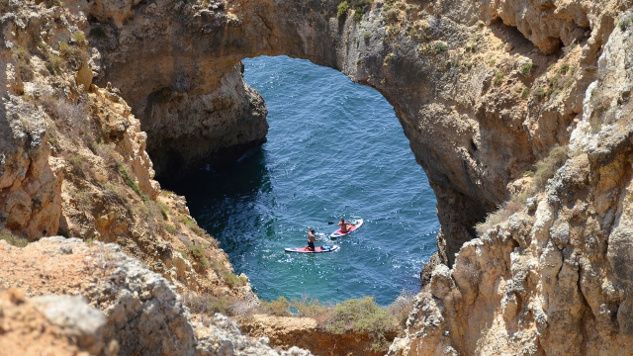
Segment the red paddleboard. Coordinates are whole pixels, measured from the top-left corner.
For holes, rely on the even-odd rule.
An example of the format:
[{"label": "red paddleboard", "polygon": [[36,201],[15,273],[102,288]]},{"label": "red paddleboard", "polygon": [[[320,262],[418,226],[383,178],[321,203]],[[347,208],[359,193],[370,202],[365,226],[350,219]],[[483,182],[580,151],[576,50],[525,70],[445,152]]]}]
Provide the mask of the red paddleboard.
[{"label": "red paddleboard", "polygon": [[286,253],[287,252],[310,253],[322,253],[331,252],[336,250],[340,247],[337,245],[326,245],[322,246],[316,247],[314,251],[306,248],[307,247],[303,247],[285,248]]},{"label": "red paddleboard", "polygon": [[344,233],[340,229],[332,233],[330,236],[331,239],[336,239],[347,235],[361,227],[363,223],[363,219],[359,219],[352,222],[353,223],[348,223],[347,226],[348,231]]}]

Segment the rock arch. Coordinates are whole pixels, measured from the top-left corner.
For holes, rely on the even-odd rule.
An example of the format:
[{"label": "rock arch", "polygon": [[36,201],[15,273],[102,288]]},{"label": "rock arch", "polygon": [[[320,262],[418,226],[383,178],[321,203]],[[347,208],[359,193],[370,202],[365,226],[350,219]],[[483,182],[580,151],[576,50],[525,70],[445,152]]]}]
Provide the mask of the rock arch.
[{"label": "rock arch", "polygon": [[[425,170],[438,199],[438,214],[441,225],[438,243],[441,260],[450,265],[461,245],[474,236],[473,226],[509,196],[508,182],[518,180],[537,158],[547,153],[553,144],[567,139],[566,125],[578,110],[578,105],[564,108],[527,102],[520,92],[537,78],[521,78],[520,65],[529,62],[538,64],[535,70],[543,73],[548,64],[559,57],[542,54],[557,51],[559,42],[584,41],[582,28],[589,26],[591,19],[584,8],[565,9],[562,4],[557,13],[534,6],[525,13],[513,8],[494,9],[488,1],[473,2],[447,1],[443,4],[417,0],[407,3],[349,1],[347,10],[338,15],[337,3],[326,0],[276,1],[272,0],[254,1],[129,0],[120,2],[96,0],[85,9],[90,14],[91,42],[101,53],[100,71],[96,79],[101,84],[108,82],[119,88],[148,133],[148,149],[160,180],[206,162],[235,157],[249,148],[264,142],[267,129],[263,99],[242,82],[240,59],[262,55],[288,55],[340,70],[354,80],[378,89],[393,106],[418,162]],[[502,24],[493,21],[498,18],[526,33],[528,38],[544,52],[539,51],[530,43],[516,42]],[[545,30],[537,31],[538,24],[545,19],[553,24]],[[537,112],[530,112],[529,107],[538,107]]]}]

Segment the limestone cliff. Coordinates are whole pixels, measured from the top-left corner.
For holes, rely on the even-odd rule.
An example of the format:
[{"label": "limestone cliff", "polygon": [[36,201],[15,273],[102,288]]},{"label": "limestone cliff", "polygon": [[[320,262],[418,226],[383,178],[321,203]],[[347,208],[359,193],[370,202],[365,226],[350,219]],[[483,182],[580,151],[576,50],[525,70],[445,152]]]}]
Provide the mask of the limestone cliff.
[{"label": "limestone cliff", "polygon": [[[275,2],[271,1],[193,2],[163,0],[128,6],[112,1],[106,11],[99,1],[86,9],[94,15],[90,31],[103,37],[94,41],[101,54],[103,73],[97,80],[111,80],[131,104],[149,135],[162,142],[178,142],[181,148],[159,152],[163,144],[150,140],[149,150],[157,166],[171,167],[175,154],[183,164],[190,167],[205,161],[203,152],[221,152],[230,140],[237,151],[263,141],[240,130],[232,134],[249,139],[237,143],[224,137],[212,139],[200,125],[222,132],[225,124],[214,115],[235,118],[233,104],[220,114],[205,98],[222,96],[240,86],[234,82],[240,58],[283,54],[312,60],[317,64],[334,67],[349,75],[352,79],[378,89],[394,107],[419,163],[424,167],[438,199],[438,214],[442,228],[437,242],[442,260],[450,265],[461,245],[476,236],[473,226],[510,196],[508,184],[518,179],[557,144],[565,144],[578,114],[582,111],[582,93],[593,77],[592,64],[612,25],[617,6],[606,1],[600,6],[587,2],[541,5],[530,2],[515,3],[461,2],[350,1],[340,12],[336,3],[328,1]],[[266,132],[255,128],[252,100],[241,100],[245,108],[237,125],[248,132]],[[550,69],[556,64],[568,63],[564,74]],[[234,94],[229,101],[236,104],[243,95]],[[201,112],[200,104],[211,109]]]},{"label": "limestone cliff", "polygon": [[[205,235],[198,236],[182,199],[158,190],[144,143],[162,177],[172,177],[206,163],[235,157],[266,140],[265,110],[260,97],[242,82],[239,60],[249,56],[287,54],[339,69],[356,81],[377,88],[394,107],[418,162],[422,165],[437,196],[441,230],[438,236],[439,261],[409,320],[407,335],[393,343],[390,355],[463,354],[627,354],[632,330],[630,201],[631,163],[631,64],[632,2],[627,0],[469,1],[447,0],[330,1],[312,0],[286,1],[79,0],[22,2],[1,1],[4,48],[1,52],[3,94],[0,121],[0,202],[3,227],[32,239],[61,232],[116,242],[183,287],[195,289],[220,282],[220,275],[202,267],[208,255],[184,260],[177,249],[211,243]],[[210,248],[206,252],[225,262],[222,253]]]},{"label": "limestone cliff", "polygon": [[147,134],[140,130],[140,124],[118,90],[107,83],[102,87],[92,84],[94,74],[99,72],[99,53],[91,46],[86,34],[88,23],[85,14],[72,3],[56,6],[51,2],[12,1],[0,1],[3,46],[0,52],[2,94],[0,108],[0,235],[12,234],[34,240],[51,235],[79,236],[88,241],[116,242],[128,253],[142,260],[182,289],[235,296],[245,295],[249,299],[255,299],[244,277],[234,286],[227,285],[227,279],[234,276],[226,254],[218,248],[217,243],[200,228],[189,214],[185,199],[162,189],[154,177],[153,165],[145,149]]},{"label": "limestone cliff", "polygon": [[553,355],[572,354],[595,355],[621,355],[631,353],[631,237],[629,207],[631,177],[631,122],[633,107],[629,100],[633,57],[625,49],[632,45],[630,22],[633,14],[628,11],[618,14],[607,27],[609,35],[602,47],[595,67],[587,67],[594,79],[582,95],[582,110],[570,130],[569,152],[562,166],[540,191],[528,200],[526,206],[499,223],[491,225],[479,238],[465,244],[461,249],[452,269],[440,265],[433,272],[429,287],[418,296],[418,307],[409,320],[407,337],[395,342],[389,355],[474,354]]}]

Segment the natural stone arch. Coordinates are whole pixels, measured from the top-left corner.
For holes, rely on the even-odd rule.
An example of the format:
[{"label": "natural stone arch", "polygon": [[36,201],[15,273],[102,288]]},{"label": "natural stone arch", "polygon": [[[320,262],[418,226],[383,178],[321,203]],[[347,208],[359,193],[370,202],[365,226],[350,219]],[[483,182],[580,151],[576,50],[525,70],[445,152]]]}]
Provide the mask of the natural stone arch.
[{"label": "natural stone arch", "polygon": [[[495,73],[484,63],[471,63],[468,72],[453,64],[454,56],[473,41],[473,34],[480,34],[493,42],[506,37],[502,24],[496,24],[499,35],[489,32],[477,19],[513,18],[512,10],[503,8],[502,17],[492,9],[473,2],[450,1],[439,7],[425,1],[417,5],[421,11],[413,13],[406,9],[390,12],[383,9],[384,3],[368,5],[351,1],[352,8],[343,17],[337,17],[337,3],[319,0],[289,1],[241,1],[188,4],[180,0],[135,1],[123,5],[98,0],[91,8],[91,28],[101,28],[107,35],[90,39],[101,50],[103,70],[97,78],[100,83],[111,82],[119,88],[148,133],[148,148],[160,179],[207,162],[238,155],[246,149],[264,142],[266,129],[264,104],[258,94],[244,86],[239,63],[242,58],[263,55],[281,55],[309,59],[314,63],[338,69],[356,81],[376,88],[393,106],[418,162],[422,165],[438,198],[438,215],[441,225],[438,244],[442,261],[451,265],[461,244],[474,236],[473,226],[508,197],[507,183],[521,177],[539,155],[545,154],[551,145],[565,137],[564,127],[538,134],[539,120],[558,122],[576,108],[552,108],[537,114],[535,134],[521,126],[528,114],[525,102],[515,92],[518,85],[508,85],[509,95],[498,94],[491,80]],[[544,65],[549,58],[533,50],[532,45],[519,42],[518,56],[503,58],[508,77],[516,77],[516,67],[526,58]],[[530,30],[530,38],[548,38],[542,49],[550,51],[552,47],[551,35]],[[571,29],[553,26],[553,31],[565,32],[561,38],[569,39]],[[416,31],[423,32],[424,42],[415,36]],[[522,19],[522,26],[530,29],[529,21]]]}]

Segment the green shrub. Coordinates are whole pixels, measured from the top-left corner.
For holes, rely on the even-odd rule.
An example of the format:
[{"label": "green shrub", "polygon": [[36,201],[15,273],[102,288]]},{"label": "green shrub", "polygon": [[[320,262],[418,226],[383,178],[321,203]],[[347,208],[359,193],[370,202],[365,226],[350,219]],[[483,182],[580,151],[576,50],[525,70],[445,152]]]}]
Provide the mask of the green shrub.
[{"label": "green shrub", "polygon": [[349,6],[347,1],[342,1],[344,2],[339,3],[337,7],[337,17],[340,18],[346,16],[347,12],[348,12]]},{"label": "green shrub", "polygon": [[87,52],[81,48],[76,46],[72,46],[64,42],[60,42],[59,47],[59,51],[62,57],[72,61],[76,61],[79,63],[88,60],[89,56]]},{"label": "green shrub", "polygon": [[355,22],[360,22],[364,13],[364,7],[361,5],[356,5],[355,7],[354,18]]},{"label": "green shrub", "polygon": [[545,97],[546,91],[544,89],[539,87],[534,92],[534,93],[537,97],[542,98],[544,95]]},{"label": "green shrub", "polygon": [[73,32],[72,38],[77,42],[80,44],[84,44],[85,42],[85,36],[83,32],[82,31],[78,31],[74,33]]},{"label": "green shrub", "polygon": [[205,250],[202,246],[196,245],[192,245],[188,247],[188,251],[189,255],[197,259],[201,259],[205,258]]},{"label": "green shrub", "polygon": [[227,271],[221,274],[226,284],[231,288],[241,287],[245,285],[247,281],[246,277],[240,276],[239,276],[231,272]]},{"label": "green shrub", "polygon": [[325,329],[330,332],[337,334],[351,332],[377,334],[382,334],[387,331],[395,329],[393,319],[386,308],[382,308],[376,304],[373,297],[367,297],[362,299],[353,299],[347,300],[337,305],[327,318],[325,325]]},{"label": "green shrub", "polygon": [[189,245],[185,251],[180,251],[186,256],[190,256],[188,257],[192,258],[198,262],[204,267],[208,267],[210,265],[209,261],[206,257],[206,252],[205,247],[198,245]]},{"label": "green shrub", "polygon": [[26,64],[30,64],[30,55],[26,49],[24,47],[20,46],[21,47],[13,48],[12,50],[16,60],[22,61]]},{"label": "green shrub", "polygon": [[434,48],[436,54],[439,53],[447,51],[448,47],[444,42],[439,41],[439,42],[436,43]]},{"label": "green shrub", "polygon": [[205,232],[202,228],[197,225],[196,221],[187,216],[183,215],[179,215],[177,218],[178,221],[188,227],[192,230],[199,236],[204,236]]},{"label": "green shrub", "polygon": [[144,202],[147,202],[149,199],[140,189],[138,185],[135,180],[131,177],[129,173],[123,164],[119,162],[115,162],[116,168],[117,170],[121,175],[124,181],[128,187],[129,187],[139,195]]},{"label": "green shrub", "polygon": [[531,62],[527,62],[521,66],[521,74],[526,77],[530,75],[533,67],[533,63]]},{"label": "green shrub", "polygon": [[498,86],[502,84],[503,82],[504,76],[505,78],[505,73],[503,72],[497,72],[495,75],[493,82],[495,86]]},{"label": "green shrub", "polygon": [[10,245],[18,247],[24,247],[28,244],[28,240],[24,238],[14,235],[11,233],[7,231],[0,231],[0,239],[7,241]]},{"label": "green shrub", "polygon": [[527,95],[528,97],[530,91],[530,87],[525,87],[522,92],[521,97],[523,98],[527,98]]},{"label": "green shrub", "polygon": [[553,177],[557,170],[563,165],[567,158],[568,152],[568,147],[566,146],[557,146],[552,149],[548,155],[548,156],[535,164],[536,170],[534,174],[534,186],[537,191],[544,188],[548,180]]},{"label": "green shrub", "polygon": [[168,218],[168,214],[170,210],[168,206],[164,203],[159,201],[156,201],[156,204],[159,208],[164,219],[167,220]]},{"label": "green shrub", "polygon": [[49,54],[46,63],[45,62],[46,67],[51,74],[55,74],[60,67],[63,60],[62,57],[53,54]]},{"label": "green shrub", "polygon": [[280,316],[293,316],[289,308],[290,304],[286,298],[281,296],[277,299],[269,302],[261,301],[261,308],[263,312],[271,315]]},{"label": "green shrub", "polygon": [[230,305],[230,300],[223,296],[214,296],[206,293],[201,295],[191,292],[183,293],[183,303],[189,308],[192,313],[213,315],[217,312],[227,315],[232,315],[232,311]]},{"label": "green shrub", "polygon": [[308,295],[303,295],[301,299],[293,298],[290,303],[290,306],[294,311],[295,316],[300,317],[309,317],[319,319],[327,313],[329,309],[327,306],[320,304],[318,299],[309,299]]},{"label": "green shrub", "polygon": [[560,73],[564,75],[568,73],[570,66],[569,68],[569,64],[565,63],[561,65],[560,69]]},{"label": "green shrub", "polygon": [[175,226],[170,224],[166,224],[164,227],[166,231],[170,233],[170,234],[174,234],[176,231],[177,230]]},{"label": "green shrub", "polygon": [[620,27],[621,31],[625,31],[630,25],[631,23],[631,19],[629,18],[625,19],[624,19],[618,23],[619,27]]},{"label": "green shrub", "polygon": [[50,8],[56,6],[60,6],[62,5],[60,1],[61,0],[45,0],[45,4],[47,8]]}]

